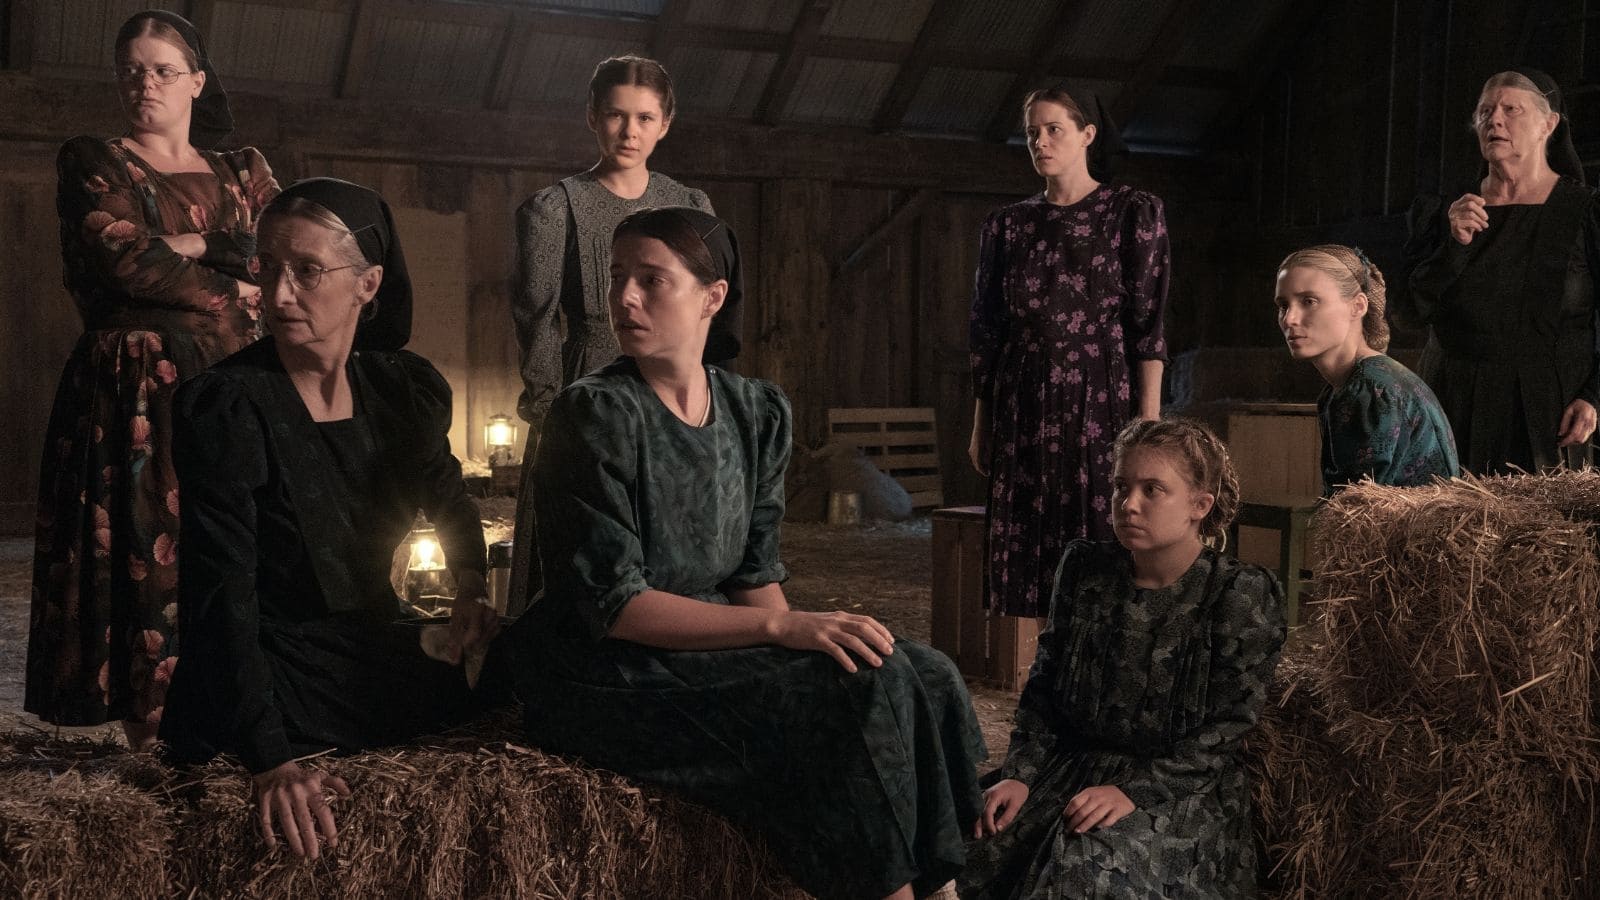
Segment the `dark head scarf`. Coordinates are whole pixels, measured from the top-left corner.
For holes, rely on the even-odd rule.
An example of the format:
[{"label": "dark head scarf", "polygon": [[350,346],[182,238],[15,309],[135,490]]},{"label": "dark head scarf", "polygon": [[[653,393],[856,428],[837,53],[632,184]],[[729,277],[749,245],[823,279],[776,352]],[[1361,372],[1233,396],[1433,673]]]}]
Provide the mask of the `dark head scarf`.
[{"label": "dark head scarf", "polygon": [[119,30],[114,45],[119,48],[140,34],[144,21],[152,19],[172,27],[182,38],[198,60],[200,68],[206,77],[200,96],[193,101],[189,134],[190,143],[199,150],[212,150],[235,128],[228,102],[228,98],[205,50],[199,33],[189,21],[181,16],[164,10],[147,10],[130,17]]},{"label": "dark head scarf", "polygon": [[1099,95],[1092,90],[1074,91],[1065,81],[1050,86],[1049,90],[1070,96],[1077,104],[1085,119],[1085,126],[1094,125],[1097,134],[1087,149],[1086,162],[1089,175],[1097,182],[1105,183],[1111,180],[1120,161],[1129,151],[1120,133]]},{"label": "dark head scarf", "polygon": [[354,345],[356,350],[397,350],[409,341],[413,301],[412,288],[390,208],[380,195],[365,187],[335,178],[318,177],[298,181],[278,195],[268,206],[263,215],[298,197],[317,204],[337,216],[355,236],[363,256],[369,263],[383,266],[382,281],[373,301],[370,316],[363,319],[358,328]]},{"label": "dark head scarf", "polygon": [[727,281],[728,287],[722,306],[712,319],[702,359],[709,364],[725,367],[738,356],[741,349],[742,299],[743,291],[742,270],[736,237],[727,223],[712,214],[690,207],[666,207],[639,211],[628,218],[645,213],[670,213],[683,220],[708,248],[717,278]]},{"label": "dark head scarf", "polygon": [[1559,122],[1547,140],[1546,153],[1548,164],[1559,175],[1574,179],[1580,184],[1586,183],[1582,163],[1573,143],[1567,110],[1559,87],[1553,78],[1542,71],[1526,67],[1519,67],[1511,70],[1529,79],[1544,96],[1553,111],[1560,116]]}]

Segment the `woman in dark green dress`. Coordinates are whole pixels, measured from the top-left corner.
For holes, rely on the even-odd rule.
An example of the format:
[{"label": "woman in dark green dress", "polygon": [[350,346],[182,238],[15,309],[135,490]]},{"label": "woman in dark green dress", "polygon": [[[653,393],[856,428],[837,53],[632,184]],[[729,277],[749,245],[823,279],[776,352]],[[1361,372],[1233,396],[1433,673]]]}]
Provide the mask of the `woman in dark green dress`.
[{"label": "woman in dark green dress", "polygon": [[975,767],[984,750],[965,685],[947,657],[923,645],[895,638],[865,615],[792,612],[779,585],[788,576],[777,551],[792,430],[788,402],[775,386],[703,364],[702,350],[737,257],[726,224],[699,210],[673,208],[638,212],[618,226],[611,262],[610,316],[625,357],[563,389],[551,408],[532,478],[546,591],[508,635],[531,740],[543,748],[678,790],[763,834],[796,883],[821,898],[923,897],[953,878],[964,862],[963,839],[979,811]]},{"label": "woman in dark green dress", "polygon": [[1395,309],[1399,316],[1430,328],[1419,372],[1438,398],[1455,434],[1463,468],[1474,473],[1499,473],[1513,466],[1532,473],[1556,465],[1589,465],[1600,397],[1600,358],[1596,344],[1596,271],[1600,269],[1600,201],[1588,190],[1556,83],[1538,70],[1520,69],[1491,76],[1482,90],[1472,124],[1487,168],[1481,180],[1443,211],[1437,198],[1421,198],[1411,212],[1412,235],[1406,253],[1418,261],[1411,276],[1411,294]]},{"label": "woman in dark green dress", "polygon": [[391,558],[420,508],[436,527],[458,584],[448,656],[484,645],[497,624],[484,599],[485,550],[481,522],[449,447],[450,387],[427,361],[402,349],[410,333],[411,289],[389,208],[374,192],[346,182],[321,177],[294,184],[262,212],[258,272],[271,336],[186,382],[178,391],[175,462],[183,496],[180,622],[187,644],[174,676],[160,732],[173,762],[200,762],[220,753],[236,754],[253,776],[261,828],[270,846],[275,825],[294,852],[316,858],[320,836],[332,844],[337,833],[322,791],[348,792],[342,782],[296,760],[329,749],[351,751],[404,741],[466,715],[475,705],[462,669],[424,656],[417,629],[399,625],[400,605],[389,580]]},{"label": "woman in dark green dress", "polygon": [[1238,756],[1240,739],[1256,722],[1285,634],[1280,588],[1270,572],[1217,553],[1202,541],[1221,537],[1239,505],[1237,480],[1222,444],[1198,423],[1173,419],[1132,423],[1117,438],[1112,512],[1117,542],[1073,541],[1062,558],[1050,612],[1018,709],[1007,757],[989,791],[959,888],[962,900],[1231,899],[1252,896],[1255,876],[1249,794]]},{"label": "woman in dark green dress", "polygon": [[1357,249],[1331,244],[1310,247],[1290,254],[1278,267],[1275,297],[1279,326],[1294,359],[1310,361],[1329,384],[1318,400],[1324,495],[1329,496],[1344,486],[1367,478],[1384,485],[1411,486],[1459,474],[1454,436],[1433,392],[1414,373],[1382,352],[1388,345],[1389,329],[1384,317],[1386,285],[1382,272]]}]

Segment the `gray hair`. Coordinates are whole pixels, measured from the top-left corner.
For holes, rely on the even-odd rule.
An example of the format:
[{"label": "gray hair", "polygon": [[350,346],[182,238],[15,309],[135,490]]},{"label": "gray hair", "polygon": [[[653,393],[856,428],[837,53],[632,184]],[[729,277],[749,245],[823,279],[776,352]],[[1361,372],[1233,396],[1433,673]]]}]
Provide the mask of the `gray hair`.
[{"label": "gray hair", "polygon": [[1480,111],[1485,97],[1493,90],[1500,88],[1511,88],[1526,91],[1533,95],[1535,107],[1541,116],[1548,116],[1554,111],[1543,91],[1528,77],[1518,72],[1509,70],[1494,74],[1483,84],[1469,127],[1475,133],[1482,123],[1484,117]]}]

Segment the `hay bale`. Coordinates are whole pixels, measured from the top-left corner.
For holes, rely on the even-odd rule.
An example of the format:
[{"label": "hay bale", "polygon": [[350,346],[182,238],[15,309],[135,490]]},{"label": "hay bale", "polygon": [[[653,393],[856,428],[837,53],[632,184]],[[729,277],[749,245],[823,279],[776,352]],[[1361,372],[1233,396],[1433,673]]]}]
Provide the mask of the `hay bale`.
[{"label": "hay bale", "polygon": [[19,765],[0,771],[0,896],[48,900],[73,900],[84,897],[113,897],[149,900],[171,896],[164,862],[171,839],[171,817],[152,796],[122,782],[110,773],[86,774],[67,768],[56,772]]}]

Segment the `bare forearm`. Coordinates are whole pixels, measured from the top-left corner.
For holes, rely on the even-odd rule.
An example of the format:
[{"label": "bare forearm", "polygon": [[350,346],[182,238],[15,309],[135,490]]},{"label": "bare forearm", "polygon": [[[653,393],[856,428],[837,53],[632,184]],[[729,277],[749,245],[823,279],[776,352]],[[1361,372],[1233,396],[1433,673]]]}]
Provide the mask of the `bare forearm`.
[{"label": "bare forearm", "polygon": [[608,634],[612,637],[668,650],[714,650],[755,646],[772,642],[777,619],[785,610],[745,605],[724,605],[705,602],[653,589],[640,593],[627,603]]},{"label": "bare forearm", "polygon": [[787,613],[790,608],[780,584],[774,582],[754,588],[728,588],[724,592],[731,602],[736,605]]},{"label": "bare forearm", "polygon": [[1137,408],[1135,412],[1139,418],[1152,420],[1160,418],[1161,393],[1164,364],[1161,360],[1141,360],[1137,362],[1136,375],[1137,382],[1136,393]]}]

